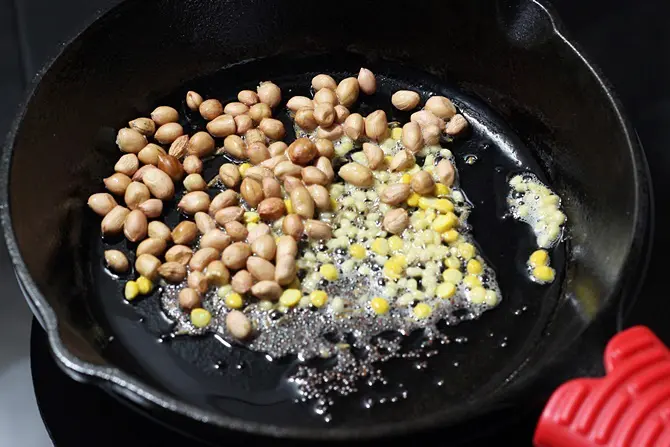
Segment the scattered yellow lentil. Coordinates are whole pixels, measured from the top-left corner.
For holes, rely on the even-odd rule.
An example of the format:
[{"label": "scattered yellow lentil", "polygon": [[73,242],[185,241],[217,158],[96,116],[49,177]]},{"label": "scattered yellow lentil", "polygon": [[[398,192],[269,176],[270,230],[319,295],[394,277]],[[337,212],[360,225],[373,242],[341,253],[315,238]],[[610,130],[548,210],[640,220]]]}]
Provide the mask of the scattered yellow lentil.
[{"label": "scattered yellow lentil", "polygon": [[472,244],[465,242],[458,245],[458,252],[461,257],[466,260],[468,260],[474,257],[475,253],[475,248]]},{"label": "scattered yellow lentil", "polygon": [[134,299],[138,296],[139,292],[139,288],[137,282],[131,280],[126,283],[124,292],[125,298],[129,301],[133,300]]},{"label": "scattered yellow lentil", "polygon": [[314,290],[310,295],[310,300],[311,304],[318,308],[324,306],[327,300],[328,296],[326,292],[319,290]]},{"label": "scattered yellow lentil", "polygon": [[445,259],[444,263],[446,267],[453,269],[460,270],[461,266],[461,262],[459,259],[450,256]]},{"label": "scattered yellow lentil", "polygon": [[334,281],[338,279],[339,275],[336,267],[332,264],[325,264],[320,267],[319,271],[320,273],[326,280],[330,281]]},{"label": "scattered yellow lentil", "polygon": [[402,238],[396,235],[392,236],[388,239],[388,244],[391,251],[397,251],[402,250],[402,249],[404,245]]},{"label": "scattered yellow lentil", "polygon": [[248,169],[252,167],[253,166],[249,163],[242,163],[239,167],[238,169],[240,173],[240,174],[243,178]]},{"label": "scattered yellow lentil", "polygon": [[422,197],[420,196],[418,200],[418,207],[423,210],[426,210],[432,207],[432,206],[435,201],[435,199],[428,198],[426,197]]},{"label": "scattered yellow lentil", "polygon": [[243,305],[243,300],[242,296],[238,293],[232,292],[234,293],[230,293],[226,296],[224,301],[226,306],[232,309],[238,309],[242,307]]},{"label": "scattered yellow lentil", "polygon": [[395,280],[400,279],[404,270],[402,265],[397,262],[398,261],[390,260],[384,264],[383,273],[387,278]]},{"label": "scattered yellow lentil", "polygon": [[449,282],[455,284],[456,284],[460,283],[463,277],[462,273],[458,270],[453,268],[449,268],[443,272],[443,278],[445,282]]},{"label": "scattered yellow lentil", "polygon": [[287,307],[293,307],[297,305],[300,301],[302,297],[300,290],[292,289],[287,289],[281,294],[279,301],[280,304]]},{"label": "scattered yellow lentil", "polygon": [[482,273],[483,269],[481,262],[475,259],[472,259],[468,261],[466,269],[467,269],[468,273],[475,275]]},{"label": "scattered yellow lentil", "polygon": [[257,223],[260,221],[260,217],[258,213],[249,211],[244,213],[244,219],[245,223],[249,224],[250,223]]},{"label": "scattered yellow lentil", "polygon": [[443,197],[448,195],[450,191],[449,187],[443,184],[439,183],[436,183],[434,189],[434,195],[438,197]]},{"label": "scattered yellow lentil", "polygon": [[441,215],[436,217],[432,223],[431,228],[439,233],[444,233],[452,229],[455,225],[453,219],[448,215]]},{"label": "scattered yellow lentil", "polygon": [[299,279],[297,278],[296,278],[292,281],[293,282],[286,287],[289,289],[301,289],[301,283]]},{"label": "scattered yellow lentil", "polygon": [[391,138],[395,140],[400,140],[402,137],[402,128],[398,127],[391,129]]},{"label": "scattered yellow lentil", "polygon": [[549,264],[549,257],[547,251],[541,249],[535,251],[530,255],[529,259],[529,263],[531,267],[545,266]]},{"label": "scattered yellow lentil", "polygon": [[397,263],[403,267],[403,268],[407,266],[407,261],[405,256],[401,254],[400,254],[393,256],[390,260]]},{"label": "scattered yellow lentil", "polygon": [[498,297],[495,291],[491,290],[486,290],[485,296],[485,300],[484,300],[487,305],[492,306],[496,305],[498,302]]},{"label": "scattered yellow lentil", "polygon": [[136,280],[138,288],[140,294],[144,295],[149,294],[152,290],[154,285],[153,284],[151,280],[146,277],[142,276],[141,276]]},{"label": "scattered yellow lentil", "polygon": [[338,207],[338,203],[336,199],[332,198],[330,198],[330,200],[331,210],[336,211]]},{"label": "scattered yellow lentil", "polygon": [[468,295],[469,301],[475,304],[480,304],[484,302],[486,297],[486,291],[483,287],[479,286],[475,287],[469,291]]},{"label": "scattered yellow lentil", "polygon": [[453,204],[450,200],[441,198],[443,199],[439,199],[435,200],[432,206],[438,211],[445,214],[449,212],[453,212],[454,210],[454,206]]},{"label": "scattered yellow lentil", "polygon": [[379,297],[374,297],[370,302],[370,306],[375,313],[379,315],[386,314],[389,310],[389,304],[387,300],[383,298]]},{"label": "scattered yellow lentil", "polygon": [[366,251],[364,247],[360,244],[354,244],[350,246],[349,251],[351,256],[356,259],[364,259],[366,256]]},{"label": "scattered yellow lentil", "polygon": [[456,241],[458,239],[459,235],[458,231],[451,229],[442,234],[442,240],[447,243],[451,243]]},{"label": "scattered yellow lentil", "polygon": [[456,288],[454,284],[450,282],[444,282],[446,283],[441,283],[437,288],[436,293],[439,298],[446,299],[452,297],[455,293],[456,292]]},{"label": "scattered yellow lentil", "polygon": [[428,317],[431,315],[432,311],[431,307],[428,304],[424,303],[419,303],[414,307],[413,312],[416,317],[420,319],[423,319]]},{"label": "scattered yellow lentil", "polygon": [[389,251],[389,245],[387,240],[383,238],[376,238],[371,245],[371,250],[375,253],[382,256],[387,256]]},{"label": "scattered yellow lentil", "polygon": [[409,174],[404,174],[401,176],[400,183],[406,184],[410,184],[411,180],[411,175]]},{"label": "scattered yellow lentil", "polygon": [[534,277],[539,281],[547,283],[549,282],[553,282],[555,278],[555,273],[554,269],[545,265],[541,265],[534,268],[532,272]]},{"label": "scattered yellow lentil", "polygon": [[200,308],[196,308],[191,311],[191,320],[194,325],[199,328],[204,328],[210,323],[211,319],[211,313],[205,309]]},{"label": "scattered yellow lentil", "polygon": [[477,276],[470,274],[469,274],[464,277],[463,282],[466,286],[467,287],[472,289],[476,287],[478,287],[482,285],[481,281]]},{"label": "scattered yellow lentil", "polygon": [[422,197],[416,193],[412,193],[407,199],[407,205],[413,207],[417,207],[419,204],[419,199]]},{"label": "scattered yellow lentil", "polygon": [[285,206],[287,211],[287,214],[291,214],[294,212],[292,204],[292,201],[289,199],[287,199],[283,202],[285,202]]}]

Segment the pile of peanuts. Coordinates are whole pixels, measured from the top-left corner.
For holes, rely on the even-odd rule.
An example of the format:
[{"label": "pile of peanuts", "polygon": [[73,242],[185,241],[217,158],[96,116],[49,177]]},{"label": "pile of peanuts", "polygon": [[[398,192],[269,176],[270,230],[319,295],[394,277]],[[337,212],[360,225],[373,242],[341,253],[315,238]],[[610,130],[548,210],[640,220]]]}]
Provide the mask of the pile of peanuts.
[{"label": "pile of peanuts", "polygon": [[[254,331],[252,323],[241,310],[251,295],[261,301],[280,302],[285,308],[297,304],[301,297],[295,272],[299,240],[324,241],[332,238],[333,229],[319,215],[334,212],[337,204],[330,193],[335,176],[332,160],[336,155],[336,146],[344,137],[361,146],[367,163],[350,162],[340,168],[338,174],[347,184],[364,189],[374,184],[373,170],[403,171],[414,165],[414,155],[428,145],[436,145],[441,135],[454,136],[467,128],[467,122],[447,97],[429,97],[423,109],[411,115],[411,121],[402,127],[402,150],[390,157],[377,145],[391,134],[385,111],[377,110],[364,117],[347,109],[357,100],[360,92],[370,95],[376,91],[375,75],[363,67],[357,78],[350,77],[338,82],[324,73],[313,78],[314,99],[294,95],[286,104],[304,135],[288,145],[281,140],[287,135],[282,122],[272,117],[281,100],[281,89],[273,82],[262,82],[255,90],[240,90],[237,101],[223,105],[218,99],[205,99],[193,90],[186,94],[186,106],[207,121],[206,131],[186,135],[175,108],[160,105],[147,117],[136,118],[118,132],[116,143],[123,154],[114,167],[115,173],[103,181],[108,193],[92,194],[87,205],[102,218],[102,236],[124,235],[129,242],[137,244],[134,267],[140,278],[126,282],[125,297],[129,300],[151,292],[158,280],[181,286],[178,305],[190,314],[194,327],[208,327],[213,316],[203,306],[203,298],[212,286],[226,290],[226,328],[234,338],[245,339]],[[399,235],[410,225],[407,211],[398,205],[406,201],[412,192],[427,192],[436,186],[431,175],[419,173],[412,178],[411,185],[402,183],[385,189],[380,199],[391,207],[382,218],[385,231]],[[174,200],[177,182],[182,182],[185,192],[176,205],[186,218],[172,229],[160,220],[165,202]],[[202,177],[203,161],[222,153],[243,164],[228,162],[221,165],[218,176],[208,182]],[[104,259],[111,272],[124,273],[131,269],[127,256],[119,250],[106,250]],[[401,90],[392,96],[392,105],[401,110],[411,110],[419,106],[419,94]],[[447,159],[437,165],[437,175],[446,188],[454,182],[454,168]],[[222,191],[211,198],[208,189],[218,185]],[[217,139],[222,139],[222,146],[217,148]],[[116,201],[122,198],[125,206]]]}]

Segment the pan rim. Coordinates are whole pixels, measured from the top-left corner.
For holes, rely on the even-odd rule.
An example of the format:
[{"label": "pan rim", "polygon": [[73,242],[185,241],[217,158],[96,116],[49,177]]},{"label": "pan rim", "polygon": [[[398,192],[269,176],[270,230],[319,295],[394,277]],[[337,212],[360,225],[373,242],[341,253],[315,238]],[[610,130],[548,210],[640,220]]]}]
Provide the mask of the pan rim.
[{"label": "pan rim", "polygon": [[[3,149],[0,170],[0,216],[3,226],[3,233],[14,270],[26,299],[38,320],[47,333],[50,347],[59,365],[64,371],[77,380],[91,382],[104,389],[146,407],[153,405],[185,417],[222,428],[275,437],[311,440],[337,440],[366,439],[397,435],[431,428],[446,421],[451,425],[461,423],[494,407],[496,402],[474,405],[464,402],[457,415],[447,415],[447,409],[401,423],[380,423],[367,428],[337,427],[326,429],[287,427],[273,425],[226,416],[188,404],[157,389],[113,366],[99,366],[82,360],[67,349],[59,333],[60,324],[54,310],[35,284],[21,255],[12,224],[9,197],[9,175],[11,168],[14,143],[31,100],[39,87],[40,81],[72,43],[88,31],[88,26],[66,42],[61,49],[35,76],[7,136]],[[547,15],[556,38],[576,55],[590,72],[609,101],[620,127],[624,134],[634,167],[635,193],[635,208],[633,212],[633,238],[626,250],[626,262],[621,271],[630,269],[641,255],[641,244],[637,237],[649,227],[653,211],[649,206],[652,197],[651,182],[644,155],[632,125],[622,110],[622,106],[597,68],[585,57],[576,44],[566,37],[552,7],[546,5],[544,0],[530,0]],[[510,395],[517,394],[546,370],[549,360],[537,364],[529,375],[507,385],[505,392]],[[622,275],[618,281],[616,295],[624,295],[635,288],[636,281],[631,281],[629,275]],[[105,12],[98,10],[93,19],[98,19],[118,12],[128,4],[123,1]],[[582,334],[584,329],[574,333],[572,338],[563,348],[564,353]],[[611,299],[609,305],[614,306],[619,299]]]}]

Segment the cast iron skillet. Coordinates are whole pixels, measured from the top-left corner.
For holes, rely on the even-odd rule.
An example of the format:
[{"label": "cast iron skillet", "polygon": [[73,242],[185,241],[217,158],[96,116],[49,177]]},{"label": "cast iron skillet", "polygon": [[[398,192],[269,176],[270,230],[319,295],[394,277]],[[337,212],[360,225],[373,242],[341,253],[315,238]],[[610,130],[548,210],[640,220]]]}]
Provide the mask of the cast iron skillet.
[{"label": "cast iron skillet", "polygon": [[[623,296],[633,296],[645,262],[644,243],[648,236],[650,189],[643,155],[613,96],[595,70],[562,34],[547,7],[535,1],[492,2],[488,0],[417,2],[391,6],[367,1],[342,1],[317,14],[314,2],[179,0],[130,0],[106,13],[69,44],[39,78],[8,139],[2,159],[2,217],[7,244],[28,301],[47,334],[58,363],[75,379],[93,382],[172,426],[214,440],[222,440],[221,428],[279,437],[342,440],[405,433],[431,427],[456,427],[525,404],[541,401],[564,376],[566,355],[577,343],[598,345],[613,327],[613,316]],[[206,96],[231,101],[237,91],[269,78],[281,85],[285,99],[304,90],[313,73],[326,72],[342,77],[363,66],[370,67],[381,79],[379,93],[360,104],[361,113],[380,107],[404,122],[408,117],[390,110],[389,93],[400,87],[451,96],[473,125],[472,134],[451,147],[458,158],[475,155],[479,161],[472,165],[459,162],[464,188],[476,207],[472,219],[477,240],[497,272],[504,295],[502,305],[475,321],[444,329],[455,340],[419,371],[406,361],[386,366],[392,384],[403,382],[408,398],[366,409],[359,402],[363,398],[379,402],[403,395],[397,388],[365,390],[359,395],[338,401],[330,424],[315,416],[308,405],[295,404],[282,379],[292,365],[292,358],[274,362],[239,348],[227,348],[213,338],[187,339],[162,337],[170,328],[153,296],[132,306],[122,301],[121,285],[103,272],[101,250],[120,241],[99,241],[99,219],[84,207],[89,193],[97,192],[119,153],[114,144],[115,131],[135,116],[145,116],[157,105],[165,103],[183,108],[184,124],[198,130],[204,123],[185,111],[183,94],[191,88]],[[569,221],[569,242],[560,244],[551,254],[560,276],[551,287],[540,287],[523,278],[523,262],[534,247],[527,227],[500,216],[509,174],[530,169],[561,195]]]}]

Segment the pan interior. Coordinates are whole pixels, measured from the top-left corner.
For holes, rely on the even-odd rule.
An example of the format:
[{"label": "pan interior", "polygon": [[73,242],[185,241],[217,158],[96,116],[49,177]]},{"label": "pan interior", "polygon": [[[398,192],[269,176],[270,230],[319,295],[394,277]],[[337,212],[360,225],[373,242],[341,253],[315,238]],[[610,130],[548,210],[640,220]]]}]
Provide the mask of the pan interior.
[{"label": "pan interior", "polygon": [[[536,246],[530,227],[505,216],[508,179],[513,173],[530,171],[551,188],[551,184],[532,153],[503,121],[481,101],[428,74],[396,63],[378,61],[375,65],[351,54],[322,56],[283,56],[233,65],[208,76],[185,83],[166,96],[148,99],[137,111],[137,116],[147,116],[156,105],[168,105],[178,108],[184,126],[191,131],[203,130],[205,122],[186,107],[184,99],[188,89],[225,102],[234,100],[239,89],[253,89],[260,81],[271,80],[281,86],[283,99],[280,111],[288,98],[295,95],[309,95],[310,79],[321,71],[338,79],[355,74],[362,64],[371,69],[378,77],[378,92],[370,97],[362,95],[353,110],[364,115],[381,107],[393,121],[408,122],[409,114],[391,108],[390,95],[400,88],[421,92],[423,101],[433,93],[450,97],[472,124],[472,134],[448,145],[456,157],[462,187],[474,207],[469,221],[482,252],[496,272],[503,296],[501,304],[477,320],[443,328],[452,343],[434,347],[438,354],[426,359],[398,359],[379,366],[388,378],[388,385],[370,387],[361,381],[358,394],[335,399],[329,423],[315,411],[313,403],[294,403],[295,393],[285,379],[297,361],[291,358],[268,361],[263,354],[224,345],[214,337],[170,337],[171,323],[162,314],[157,293],[128,304],[123,298],[123,282],[110,277],[102,262],[104,250],[115,247],[132,254],[135,247],[121,240],[101,240],[98,217],[89,213],[83,222],[82,251],[87,272],[89,300],[93,314],[111,336],[101,355],[109,361],[194,405],[241,419],[294,427],[366,426],[375,423],[398,422],[451,407],[456,409],[461,402],[493,393],[515,374],[535,351],[559,301],[566,260],[566,242],[551,250],[552,265],[557,271],[557,280],[549,286],[536,285],[527,278],[525,262]],[[110,171],[118,154],[112,132],[102,132],[96,147],[108,158]],[[205,164],[205,179],[213,178],[224,158],[218,157]],[[405,338],[408,346],[421,342],[420,333]],[[173,225],[180,219],[176,212],[165,215],[165,221]],[[119,116],[118,127],[136,116]],[[287,126],[289,119],[283,111],[280,117]]]}]

